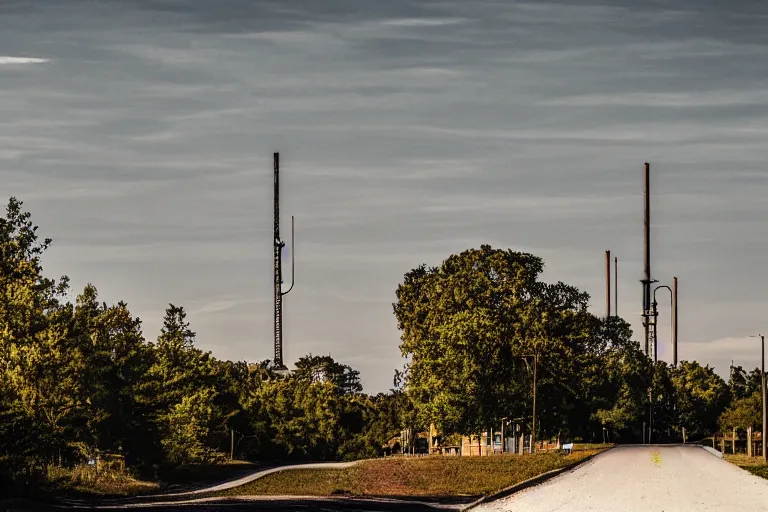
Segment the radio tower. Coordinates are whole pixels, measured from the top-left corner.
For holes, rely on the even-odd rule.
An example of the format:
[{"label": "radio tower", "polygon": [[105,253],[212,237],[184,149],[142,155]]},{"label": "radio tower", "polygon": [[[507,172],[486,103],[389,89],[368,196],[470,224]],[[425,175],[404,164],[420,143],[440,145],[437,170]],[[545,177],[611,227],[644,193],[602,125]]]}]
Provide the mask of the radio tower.
[{"label": "radio tower", "polygon": [[651,354],[653,347],[650,342],[653,338],[653,332],[655,329],[655,325],[651,319],[653,316],[651,309],[651,296],[652,294],[651,285],[656,282],[651,276],[650,226],[651,228],[650,213],[650,164],[645,162],[644,169],[644,245],[643,251],[644,255],[644,279],[640,281],[643,285],[643,309],[644,351],[647,356],[654,358],[656,354]]},{"label": "radio tower", "polygon": [[291,216],[292,238],[291,248],[292,270],[292,278],[291,285],[287,291],[282,292],[282,250],[285,244],[280,238],[279,205],[279,153],[275,152],[274,157],[274,371],[281,373],[289,372],[283,361],[283,343],[282,339],[283,327],[282,297],[291,291],[295,282],[295,254],[294,231],[294,218]]}]

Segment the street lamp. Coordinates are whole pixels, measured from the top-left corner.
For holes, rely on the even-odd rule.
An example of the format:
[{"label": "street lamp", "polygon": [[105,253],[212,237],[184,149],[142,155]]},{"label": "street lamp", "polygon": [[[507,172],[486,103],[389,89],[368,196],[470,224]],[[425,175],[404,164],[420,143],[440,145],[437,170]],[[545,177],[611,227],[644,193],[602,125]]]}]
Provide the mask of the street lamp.
[{"label": "street lamp", "polygon": [[751,335],[748,337],[757,338],[757,337],[761,338],[762,346],[761,373],[761,384],[762,406],[762,428],[761,439],[762,457],[764,462],[768,462],[768,454],[766,454],[766,424],[768,423],[766,413],[766,386],[765,363],[765,344],[763,335],[757,334],[759,335]]},{"label": "street lamp", "polygon": [[[654,325],[654,337],[653,341],[654,351],[654,362],[658,362],[658,356],[657,352],[658,348],[658,332],[657,319],[658,315],[656,295],[656,290],[663,288],[667,289],[670,293],[671,302],[674,302],[673,291],[669,286],[665,285],[660,285],[655,288],[653,294],[653,303],[652,305],[653,309]],[[674,318],[671,325],[674,330]],[[671,308],[674,308],[674,304],[672,304]]]},{"label": "street lamp", "polygon": [[504,451],[505,446],[504,429],[505,421],[508,417],[503,417],[501,420],[501,453],[503,454],[505,450]]},{"label": "street lamp", "polygon": [[536,418],[536,389],[537,371],[538,353],[534,354],[525,354],[517,356],[522,358],[531,357],[534,359],[533,376],[533,394],[532,417],[532,428],[530,446],[530,454],[534,453],[535,436]]},{"label": "street lamp", "polygon": [[[672,289],[666,285],[658,285],[653,291],[653,299],[651,316],[653,316],[653,353],[654,363],[658,362],[658,324],[657,326],[658,311],[657,307],[658,303],[656,299],[656,293],[659,289],[663,288],[667,289],[670,293],[671,300],[674,302],[673,293]],[[649,388],[649,408],[648,441],[649,445],[651,442],[653,423],[653,397],[652,388],[653,384],[651,384],[651,388]],[[671,324],[674,326],[674,316]]]}]

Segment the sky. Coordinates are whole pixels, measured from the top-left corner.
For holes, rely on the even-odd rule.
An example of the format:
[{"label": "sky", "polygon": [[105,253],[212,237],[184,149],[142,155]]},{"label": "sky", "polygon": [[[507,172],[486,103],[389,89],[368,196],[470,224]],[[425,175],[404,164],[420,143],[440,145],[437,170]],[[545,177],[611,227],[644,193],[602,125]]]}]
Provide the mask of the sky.
[{"label": "sky", "polygon": [[[534,253],[546,261],[545,281],[565,281],[592,294],[592,312],[604,313],[604,250],[619,258],[618,311],[641,337],[643,162],[651,162],[653,277],[666,284],[679,277],[679,358],[712,364],[727,379],[730,362],[750,368],[759,365],[760,343],[746,335],[768,332],[765,257],[768,246],[768,96],[766,74],[768,3],[743,0],[737,5],[712,0],[555,2],[387,0],[222,0],[4,1],[0,6],[0,196],[20,198],[44,236],[54,240],[43,261],[48,276],[69,275],[73,297],[90,281],[106,302],[126,301],[150,340],[156,339],[168,303],[185,306],[199,347],[227,360],[272,359],[272,153],[280,151],[282,234],[290,242],[290,215],[296,218],[296,286],[285,298],[285,359],[289,364],[307,353],[328,355],[359,370],[367,392],[386,391],[404,361],[392,305],[403,275],[420,264],[437,265],[451,254],[484,244]],[[669,296],[660,289],[659,358],[671,362]]]}]

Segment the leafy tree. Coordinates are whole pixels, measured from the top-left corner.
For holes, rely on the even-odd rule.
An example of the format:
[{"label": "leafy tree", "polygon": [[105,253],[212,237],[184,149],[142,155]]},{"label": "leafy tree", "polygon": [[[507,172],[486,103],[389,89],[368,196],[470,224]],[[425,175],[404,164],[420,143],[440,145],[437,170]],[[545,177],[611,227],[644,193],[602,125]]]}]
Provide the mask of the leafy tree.
[{"label": "leafy tree", "polygon": [[176,465],[189,464],[208,464],[223,461],[224,455],[212,448],[212,435],[221,413],[214,404],[214,398],[217,392],[212,388],[204,388],[184,398],[162,417],[164,425],[164,433],[162,444],[166,451],[169,462]]},{"label": "leafy tree", "polygon": [[40,257],[50,244],[50,238],[40,242],[29,213],[23,211],[21,202],[12,197],[7,207],[5,218],[0,218],[0,332],[0,364],[4,370],[1,383],[7,391],[7,401],[10,409],[26,415],[41,429],[41,437],[37,447],[41,456],[54,458],[66,450],[68,431],[84,404],[83,395],[78,376],[85,364],[83,354],[69,343],[67,326],[72,308],[60,302],[68,287],[68,280],[65,276],[58,283],[43,276]]},{"label": "leafy tree", "polygon": [[363,390],[359,375],[359,371],[355,370],[349,366],[337,362],[330,356],[314,356],[310,354],[301,358],[295,363],[296,368],[294,375],[297,380],[308,382],[330,382],[343,394],[359,393]]},{"label": "leafy tree", "polygon": [[670,368],[670,375],[678,397],[676,405],[679,416],[679,427],[685,427],[690,437],[694,438],[708,435],[716,431],[718,418],[727,405],[729,398],[729,389],[725,382],[708,365],[702,366],[694,361],[681,361],[676,368]]},{"label": "leafy tree", "polygon": [[[576,422],[576,429],[588,429],[591,421],[589,392],[601,385],[595,355],[607,341],[600,337],[601,322],[587,311],[588,295],[565,283],[547,284],[538,280],[543,268],[542,260],[530,254],[498,250],[486,245],[448,257],[439,267],[427,268],[423,265],[409,272],[397,289],[397,302],[393,305],[401,335],[403,355],[410,358],[406,374],[406,386],[425,424],[432,422],[444,431],[475,435],[504,416],[530,416],[532,396],[531,364],[536,358],[541,372],[537,388],[537,414],[541,419],[538,430],[547,435],[561,431]],[[584,379],[587,367],[592,376]]]},{"label": "leafy tree", "polygon": [[743,429],[750,427],[758,431],[762,428],[762,396],[760,392],[756,392],[751,395],[735,400],[720,416],[718,422],[721,432],[727,432],[734,428]]},{"label": "leafy tree", "polygon": [[626,322],[615,318],[607,320],[605,336],[611,341],[598,361],[603,371],[602,387],[593,395],[596,403],[595,419],[612,433],[612,438],[618,440],[636,440],[642,437],[641,426],[647,415],[648,391],[652,369],[650,360],[643,354],[638,343],[631,341],[631,330]]}]

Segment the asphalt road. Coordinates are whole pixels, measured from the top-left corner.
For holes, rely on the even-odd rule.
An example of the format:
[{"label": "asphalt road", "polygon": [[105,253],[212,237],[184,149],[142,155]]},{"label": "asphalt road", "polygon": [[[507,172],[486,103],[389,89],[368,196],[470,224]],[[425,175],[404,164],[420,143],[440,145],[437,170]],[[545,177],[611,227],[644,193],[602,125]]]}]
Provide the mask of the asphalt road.
[{"label": "asphalt road", "polygon": [[227,499],[218,498],[214,500],[204,498],[187,501],[140,503],[105,506],[74,506],[63,509],[48,508],[39,510],[43,512],[56,512],[76,510],[86,510],[104,512],[124,512],[129,509],[144,512],[212,512],[281,511],[332,512],[428,512],[459,511],[472,501],[466,498],[457,498],[435,499],[415,497],[408,498],[370,497],[362,498],[344,497],[259,496]]},{"label": "asphalt road", "polygon": [[725,512],[746,511],[755,512],[768,511],[768,481],[755,476],[712,454],[704,448],[690,445],[620,446],[599,455],[588,462],[539,485],[502,499],[479,506],[473,512],[493,511],[560,512],[614,511],[629,512],[686,512],[721,511]]}]

